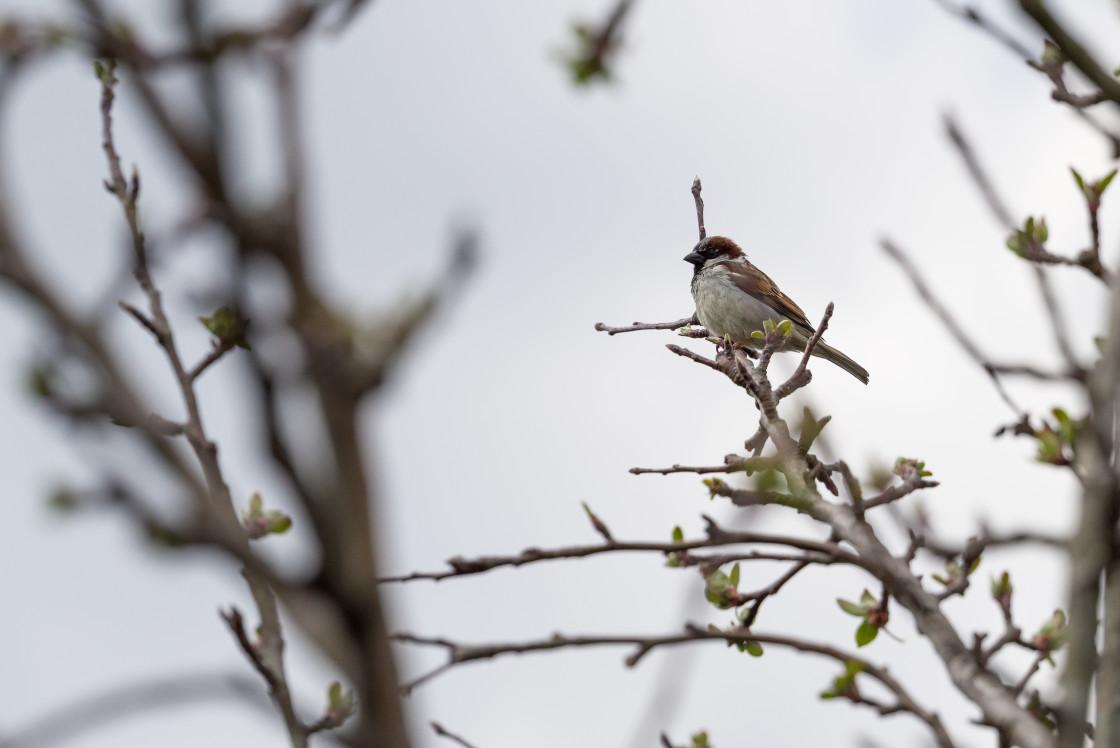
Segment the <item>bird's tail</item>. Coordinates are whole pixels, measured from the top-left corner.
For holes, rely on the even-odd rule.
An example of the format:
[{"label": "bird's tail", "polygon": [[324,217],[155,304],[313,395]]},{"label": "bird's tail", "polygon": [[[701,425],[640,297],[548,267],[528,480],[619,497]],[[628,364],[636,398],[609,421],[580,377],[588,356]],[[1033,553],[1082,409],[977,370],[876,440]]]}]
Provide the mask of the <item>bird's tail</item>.
[{"label": "bird's tail", "polygon": [[838,350],[819,340],[813,351],[813,355],[820,357],[835,364],[855,377],[863,383],[868,385],[869,379],[869,372],[849,357]]}]

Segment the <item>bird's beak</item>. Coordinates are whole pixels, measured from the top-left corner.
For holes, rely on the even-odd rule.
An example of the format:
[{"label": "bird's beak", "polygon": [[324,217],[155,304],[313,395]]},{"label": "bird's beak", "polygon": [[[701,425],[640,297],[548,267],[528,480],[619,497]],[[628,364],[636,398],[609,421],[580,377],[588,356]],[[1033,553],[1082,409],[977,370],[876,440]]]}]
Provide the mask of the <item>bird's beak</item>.
[{"label": "bird's beak", "polygon": [[705,260],[698,252],[692,251],[682,259],[698,267],[704,264]]}]

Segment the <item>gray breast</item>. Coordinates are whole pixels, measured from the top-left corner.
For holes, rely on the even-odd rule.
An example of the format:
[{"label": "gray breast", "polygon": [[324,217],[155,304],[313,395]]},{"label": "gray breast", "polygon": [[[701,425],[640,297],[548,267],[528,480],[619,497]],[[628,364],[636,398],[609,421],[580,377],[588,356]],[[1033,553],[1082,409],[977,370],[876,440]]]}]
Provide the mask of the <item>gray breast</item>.
[{"label": "gray breast", "polygon": [[736,342],[748,340],[753,331],[762,329],[764,320],[771,319],[777,322],[784,318],[767,305],[739,289],[727,276],[727,272],[720,269],[706,270],[693,276],[691,287],[699,320],[710,332],[719,337],[729,336]]}]

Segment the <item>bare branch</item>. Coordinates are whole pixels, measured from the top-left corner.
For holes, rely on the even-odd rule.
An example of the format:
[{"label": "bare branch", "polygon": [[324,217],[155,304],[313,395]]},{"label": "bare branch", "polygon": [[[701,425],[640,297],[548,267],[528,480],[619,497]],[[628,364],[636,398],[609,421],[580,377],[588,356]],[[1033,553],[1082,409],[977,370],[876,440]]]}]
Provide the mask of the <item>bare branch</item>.
[{"label": "bare branch", "polygon": [[825,332],[834,309],[834,304],[829,301],[821,321],[813,335],[808,340],[800,362],[791,376],[775,390],[775,396],[779,401],[808,384],[811,378],[806,368],[813,351]]},{"label": "bare branch", "polygon": [[691,192],[694,198],[698,225],[699,239],[702,240],[706,238],[706,229],[704,219],[704,203],[701,194],[702,187],[700,178],[696,176],[691,188]]},{"label": "bare branch", "polygon": [[655,474],[666,475],[676,473],[685,473],[700,474],[745,472],[749,475],[754,472],[780,468],[780,462],[772,457],[752,457],[744,458],[733,455],[728,455],[726,464],[718,466],[684,466],[676,464],[668,468],[631,468],[629,472],[636,475],[645,474]]},{"label": "bare branch", "polygon": [[413,644],[438,646],[448,650],[448,662],[409,684],[405,689],[412,689],[452,666],[469,662],[490,659],[503,655],[598,646],[634,646],[637,650],[626,659],[627,666],[633,667],[649,652],[655,649],[687,643],[709,641],[768,644],[823,656],[845,665],[858,662],[859,671],[883,685],[897,700],[894,705],[882,706],[873,700],[852,699],[856,703],[874,706],[882,716],[902,712],[912,714],[927,725],[941,748],[952,748],[953,743],[936,715],[919,706],[902,685],[885,670],[861,658],[833,647],[788,636],[752,632],[743,627],[722,630],[706,630],[689,623],[682,634],[656,637],[616,636],[568,636],[557,634],[543,640],[516,643],[469,646],[438,638],[421,637],[405,633],[394,634],[394,640]]},{"label": "bare branch", "polygon": [[[693,324],[699,324],[694,313],[692,316],[671,322],[659,323],[648,323],[634,322],[631,326],[615,327],[608,326],[601,322],[595,324],[595,330],[607,332],[610,336],[621,333],[644,330],[675,330]],[[707,337],[706,330],[703,337]]]},{"label": "bare branch", "polygon": [[431,722],[430,725],[438,736],[447,738],[452,741],[465,748],[474,748],[474,746],[461,737],[443,728],[439,723]]},{"label": "bare branch", "polygon": [[722,529],[706,516],[708,538],[702,540],[683,542],[611,542],[585,546],[576,546],[546,550],[530,548],[514,556],[485,556],[472,559],[452,558],[447,563],[452,567],[450,571],[434,572],[417,572],[406,575],[379,578],[379,583],[405,582],[424,579],[436,581],[449,578],[478,574],[506,566],[516,567],[548,560],[584,558],[605,553],[632,552],[654,552],[666,554],[683,553],[697,549],[740,544],[778,545],[826,555],[845,563],[862,565],[857,556],[835,544],[779,535],[751,532],[733,532]]}]

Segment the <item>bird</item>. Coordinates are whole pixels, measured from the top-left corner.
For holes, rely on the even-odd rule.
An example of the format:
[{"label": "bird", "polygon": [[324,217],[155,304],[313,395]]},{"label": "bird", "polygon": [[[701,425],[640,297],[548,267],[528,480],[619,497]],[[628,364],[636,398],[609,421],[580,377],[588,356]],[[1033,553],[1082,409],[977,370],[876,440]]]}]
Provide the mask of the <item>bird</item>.
[{"label": "bird", "polygon": [[[763,344],[751,333],[763,329],[766,319],[778,324],[785,319],[791,322],[791,332],[782,350],[803,351],[814,330],[801,308],[782,292],[770,278],[749,261],[742,249],[730,238],[719,236],[710,236],[700,240],[683,259],[695,266],[690,287],[695,301],[697,320],[710,332],[719,338],[728,337],[735,345],[757,347]],[[811,354],[833,363],[865,384],[870,380],[867,370],[843,353],[819,340]]]}]

